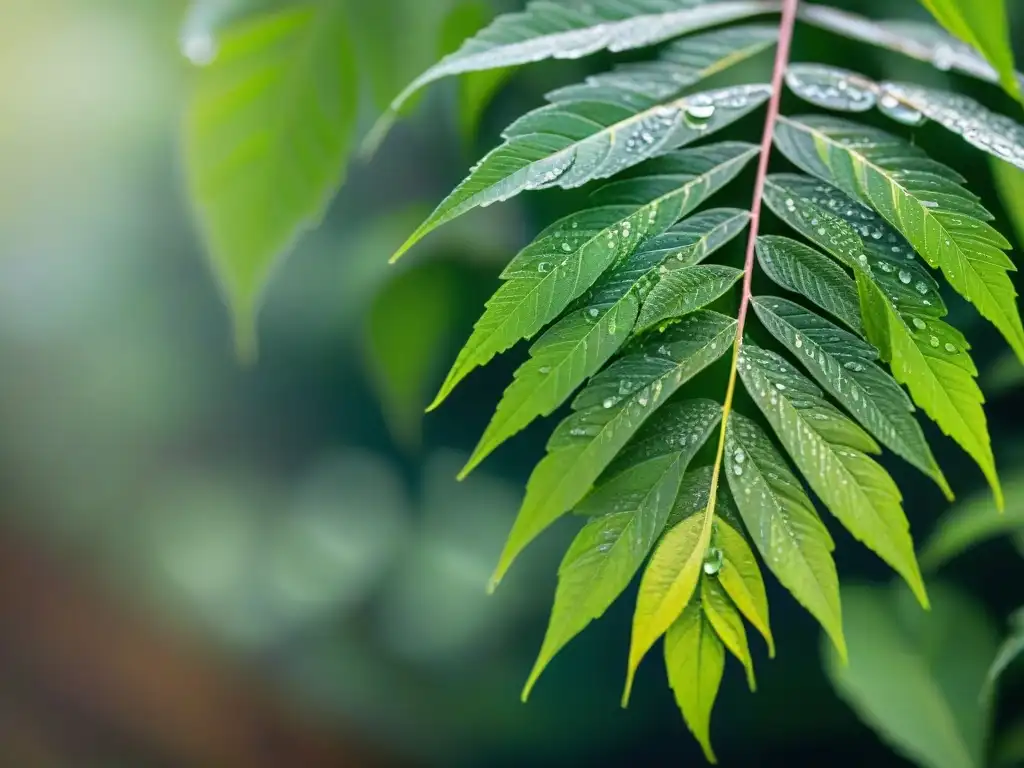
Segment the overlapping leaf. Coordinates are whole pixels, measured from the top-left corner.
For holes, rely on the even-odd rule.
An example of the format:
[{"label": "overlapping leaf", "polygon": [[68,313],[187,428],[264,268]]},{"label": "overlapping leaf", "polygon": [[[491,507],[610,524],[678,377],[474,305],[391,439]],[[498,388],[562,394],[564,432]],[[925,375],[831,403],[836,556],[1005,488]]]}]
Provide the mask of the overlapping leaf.
[{"label": "overlapping leaf", "polygon": [[1024,126],[1008,117],[992,112],[968,96],[905,83],[886,82],[881,84],[881,103],[892,100],[960,135],[968,143],[997,158],[1024,169]]},{"label": "overlapping leaf", "polygon": [[724,471],[743,520],[765,562],[783,585],[822,625],[843,657],[846,653],[843,635],[837,572],[831,554],[835,545],[799,482],[764,432],[751,420],[733,411],[729,418],[725,456]]},{"label": "overlapping leaf", "polygon": [[846,273],[829,258],[812,248],[788,238],[773,236],[759,236],[756,247],[759,267],[772,281],[789,291],[800,294],[837,318],[858,334],[863,334],[860,306],[856,286]]},{"label": "overlapping leaf", "polygon": [[724,589],[714,577],[704,577],[701,582],[701,603],[706,617],[725,646],[744,666],[750,691],[757,690],[752,658],[750,652],[743,620],[741,615]]},{"label": "overlapping leaf", "polygon": [[568,3],[535,0],[522,12],[503,15],[410,84],[393,102],[391,111],[397,111],[408,98],[422,87],[446,77],[473,71],[518,65],[550,59],[577,59],[602,50],[617,52],[653,45],[690,32],[772,10],[774,3],[738,0],[705,5],[693,0],[574,0]]},{"label": "overlapping leaf", "polygon": [[862,112],[872,109],[877,103],[877,85],[869,79],[852,71],[820,64],[791,64],[787,70],[785,80],[790,90],[808,102],[827,109],[850,112]]},{"label": "overlapping leaf", "polygon": [[677,499],[683,475],[690,461],[720,421],[722,407],[710,401],[680,401],[666,404],[659,412],[657,420],[649,421],[618,457],[602,480],[579,506],[578,513],[593,516],[570,545],[559,569],[559,580],[549,626],[537,660],[522,694],[525,699],[544,668],[561,648],[608,608],[630,582],[663,529]]},{"label": "overlapping leaf", "polygon": [[[623,696],[623,705],[627,705],[637,667],[648,651],[670,628],[692,600],[701,601],[697,590],[706,556],[711,542],[712,526],[705,514],[694,514],[674,526],[661,538],[641,579],[633,621],[625,690]],[[672,642],[666,637],[666,644]]]},{"label": "overlapping leaf", "polygon": [[1010,27],[1005,0],[988,0],[984,3],[979,3],[974,0],[921,0],[922,3],[949,32],[981,53],[996,71],[1005,90],[1015,98],[1021,100],[1021,89],[1014,68],[1014,54],[1011,44]]},{"label": "overlapping leaf", "polygon": [[767,100],[771,89],[766,85],[737,85],[679,97],[680,89],[769,46],[775,37],[759,26],[714,32],[689,41],[683,49],[670,48],[664,58],[655,64],[629,65],[611,73],[590,78],[586,83],[560,89],[547,96],[551,103],[518,119],[502,133],[506,142],[484,157],[395,254],[396,259],[435,228],[477,207],[507,200],[521,192],[553,187],[576,188],[594,180],[605,179],[642,162],[705,137],[741,118]]},{"label": "overlapping leaf", "polygon": [[[943,71],[950,70],[992,83],[1000,83],[1000,75],[985,58],[969,45],[950,35],[934,24],[900,20],[875,21],[859,15],[827,6],[804,2],[800,4],[799,13],[801,20],[855,40],[882,47],[930,64]],[[1020,82],[1022,78],[1018,72],[1016,79]]]},{"label": "overlapping leaf", "polygon": [[[749,394],[762,411],[797,467],[815,492],[850,532],[902,575],[924,606],[927,600],[899,490],[886,471],[866,454],[878,452],[878,447],[871,438],[824,399],[820,390],[779,355],[746,343],[741,352],[739,372]],[[734,467],[744,468],[733,454]],[[770,306],[780,300],[767,300]]]},{"label": "overlapping leaf", "polygon": [[596,376],[573,403],[574,412],[557,427],[548,444],[548,454],[535,468],[528,482],[524,502],[507,541],[492,582],[492,587],[500,580],[518,553],[551,523],[580,501],[605,469],[651,414],[683,384],[725,353],[735,333],[735,320],[705,309],[684,318],[661,335],[646,342]]},{"label": "overlapping leaf", "polygon": [[[449,373],[431,407],[436,407],[467,373],[524,338],[532,337],[596,282],[606,268],[630,255],[644,240],[663,233],[723,185],[732,179],[759,150],[749,144],[729,142],[695,149],[684,150],[653,160],[637,169],[636,177],[609,183],[592,197],[593,207],[560,220],[539,235],[534,242],[517,255],[501,275],[505,282],[488,302],[487,307]],[[589,306],[584,314],[595,319],[601,311]]]},{"label": "overlapping leaf", "polygon": [[637,329],[642,332],[670,319],[684,315],[709,305],[726,293],[744,275],[740,269],[718,265],[700,265],[668,272],[653,288],[642,306],[637,322]]},{"label": "overlapping leaf", "polygon": [[695,598],[685,609],[669,630],[665,638],[664,651],[668,680],[687,725],[700,744],[708,761],[716,761],[710,741],[710,718],[724,672],[725,658],[724,647],[704,613],[699,598]]},{"label": "overlapping leaf", "polygon": [[640,302],[660,276],[697,264],[741,232],[749,220],[749,213],[733,209],[713,209],[690,217],[663,234],[647,241],[619,265],[606,272],[589,292],[581,298],[565,317],[542,335],[530,350],[531,358],[517,370],[514,381],[504,394],[492,419],[462,474],[467,474],[498,446],[538,417],[548,415],[564,402],[586,379],[598,371],[625,341],[633,330]]},{"label": "overlapping leaf", "polygon": [[[869,344],[798,305],[781,298],[755,297],[752,305],[763,325],[796,356],[817,382],[823,387],[879,441],[934,479],[949,497],[951,492],[915,418],[910,400],[892,377],[876,365],[877,350]],[[853,289],[853,281],[844,276]]]},{"label": "overlapping leaf", "polygon": [[999,501],[1001,494],[982,404],[983,396],[974,379],[977,374],[964,337],[941,319],[947,312],[936,285],[903,238],[870,209],[829,186],[798,175],[770,175],[765,190],[765,203],[793,228],[856,271],[869,339],[882,353],[898,382],[907,386],[915,403],[972,456],[982,469]]},{"label": "overlapping leaf", "polygon": [[1012,246],[987,223],[992,217],[960,183],[964,180],[950,168],[928,158],[921,149],[888,133],[828,116],[818,116],[781,118],[775,134],[776,145],[798,166],[855,198],[869,204],[910,242],[932,267],[940,267],[950,284],[1001,331],[1020,358],[1024,361],[1024,331],[1016,304],[1016,292],[1006,272],[1016,268],[1003,251]]},{"label": "overlapping leaf", "polygon": [[999,159],[1024,169],[1024,127],[1012,119],[989,110],[970,97],[914,84],[891,82],[876,83],[864,76],[851,71],[819,64],[790,65],[785,79],[791,90],[806,101],[827,109],[850,112],[862,112],[877,106],[881,112],[901,123],[914,125],[930,119],[964,138],[966,142]]}]

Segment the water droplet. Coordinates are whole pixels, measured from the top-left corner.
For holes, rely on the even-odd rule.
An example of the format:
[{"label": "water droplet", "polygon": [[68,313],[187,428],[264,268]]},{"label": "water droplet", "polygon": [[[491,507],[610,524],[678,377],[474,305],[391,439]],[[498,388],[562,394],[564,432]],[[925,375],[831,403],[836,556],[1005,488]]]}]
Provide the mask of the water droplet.
[{"label": "water droplet", "polygon": [[901,283],[908,285],[912,282],[912,275],[908,271],[904,270],[900,270],[898,276]]},{"label": "water droplet", "polygon": [[711,546],[706,552],[703,567],[704,573],[709,576],[715,576],[720,572],[724,562],[724,552],[719,548]]},{"label": "water droplet", "polygon": [[715,113],[716,108],[713,104],[707,103],[701,103],[693,101],[684,107],[684,118],[687,124],[694,128],[702,129],[706,128],[708,123]]},{"label": "water droplet", "polygon": [[180,40],[180,50],[188,61],[197,66],[206,66],[212,63],[216,57],[218,51],[215,39],[208,31],[194,31],[183,35]]},{"label": "water droplet", "polygon": [[956,346],[951,343],[947,342],[944,346],[945,351],[950,352],[948,353],[953,353],[957,352]]},{"label": "water droplet", "polygon": [[570,243],[568,242],[563,242],[561,246],[561,248],[564,252],[568,253],[572,251],[572,247]]},{"label": "water droplet", "polygon": [[921,124],[925,120],[925,116],[919,111],[903,103],[894,95],[890,92],[885,92],[878,101],[878,107],[881,112],[892,119],[904,124],[913,126]]},{"label": "water droplet", "polygon": [[543,366],[538,369],[538,371],[541,375],[545,375],[549,374],[551,370],[551,366]]},{"label": "water droplet", "polygon": [[602,405],[604,409],[609,409],[615,406],[620,400],[616,397],[608,397],[604,399]]},{"label": "water droplet", "polygon": [[919,318],[913,318],[913,323],[916,328],[923,330],[927,328],[927,324]]},{"label": "water droplet", "polygon": [[552,266],[549,262],[543,261],[538,263],[537,269],[540,274],[545,274],[550,272]]},{"label": "water droplet", "polygon": [[936,349],[939,345],[939,340],[936,336],[932,335],[929,340],[930,345]]}]

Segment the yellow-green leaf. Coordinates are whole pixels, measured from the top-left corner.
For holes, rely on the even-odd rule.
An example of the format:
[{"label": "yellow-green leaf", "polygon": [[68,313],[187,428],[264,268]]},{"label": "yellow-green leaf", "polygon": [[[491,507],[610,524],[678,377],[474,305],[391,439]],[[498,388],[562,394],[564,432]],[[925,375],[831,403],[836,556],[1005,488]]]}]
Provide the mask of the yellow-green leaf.
[{"label": "yellow-green leaf", "polygon": [[687,725],[700,744],[708,761],[712,763],[717,762],[710,740],[710,719],[724,671],[725,659],[724,647],[704,613],[699,599],[694,599],[669,629],[665,639],[664,651],[668,680]]}]

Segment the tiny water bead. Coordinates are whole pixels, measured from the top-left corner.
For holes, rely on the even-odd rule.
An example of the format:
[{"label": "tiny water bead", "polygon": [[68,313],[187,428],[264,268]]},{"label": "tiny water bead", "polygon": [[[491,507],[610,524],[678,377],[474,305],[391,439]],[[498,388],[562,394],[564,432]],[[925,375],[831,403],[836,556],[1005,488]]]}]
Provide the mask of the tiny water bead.
[{"label": "tiny water bead", "polygon": [[913,318],[913,323],[916,328],[920,330],[923,330],[927,328],[927,323],[918,317]]}]

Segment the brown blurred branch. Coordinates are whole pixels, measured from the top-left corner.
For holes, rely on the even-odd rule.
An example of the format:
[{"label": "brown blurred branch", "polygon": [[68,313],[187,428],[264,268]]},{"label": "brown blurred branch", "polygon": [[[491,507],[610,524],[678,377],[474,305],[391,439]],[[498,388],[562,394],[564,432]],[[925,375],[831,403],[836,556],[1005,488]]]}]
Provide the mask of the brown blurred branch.
[{"label": "brown blurred branch", "polygon": [[[360,768],[384,765],[350,738],[281,702],[274,692],[204,646],[152,621],[114,600],[70,566],[0,528],[0,670],[6,691],[0,705],[0,738],[7,745],[24,742],[19,748],[38,765],[82,765],[73,736],[85,730],[93,741],[131,745],[132,755],[145,754],[147,764],[237,768],[328,767]],[[57,753],[76,762],[55,763]]]}]

